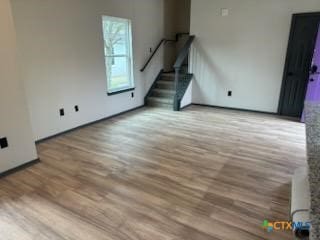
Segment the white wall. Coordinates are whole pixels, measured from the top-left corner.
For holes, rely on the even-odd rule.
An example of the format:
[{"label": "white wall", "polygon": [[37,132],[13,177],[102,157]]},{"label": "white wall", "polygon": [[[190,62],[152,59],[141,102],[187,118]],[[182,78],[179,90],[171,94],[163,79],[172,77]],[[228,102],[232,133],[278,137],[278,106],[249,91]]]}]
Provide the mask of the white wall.
[{"label": "white wall", "polygon": [[[191,0],[164,0],[164,37],[168,39],[174,39],[177,33],[186,32],[190,32],[190,16]],[[184,35],[177,44],[170,43],[166,44],[165,49],[165,68],[164,66],[165,71],[169,71],[173,70],[173,66],[177,58],[177,54],[180,49],[184,44],[186,40]]]},{"label": "white wall", "polygon": [[[196,35],[196,40],[192,54],[192,62],[195,79],[193,86],[193,102],[212,105],[273,112],[277,111],[286,52],[289,35],[292,13],[320,11],[320,0],[314,0],[230,0],[192,0],[191,15],[191,33]],[[228,17],[221,17],[221,8],[228,8],[230,12]],[[233,90],[233,97],[227,97],[227,90]]]},{"label": "white wall", "polygon": [[[34,135],[34,139],[38,140],[87,123],[142,105],[147,90],[163,66],[163,52],[158,54],[144,74],[139,71],[149,55],[149,48],[154,47],[163,36],[163,0],[12,0],[13,12],[18,38],[19,59],[21,64]],[[106,79],[103,46],[101,15],[107,15],[132,19],[133,39],[134,73],[136,90],[134,99],[131,98],[131,92],[108,97],[106,93]],[[65,108],[66,116],[60,119],[59,108]],[[74,105],[79,105],[80,113],[75,113],[73,109]]]},{"label": "white wall", "polygon": [[0,137],[8,137],[9,147],[5,149],[0,149],[0,172],[3,172],[37,158],[36,150],[32,135],[31,127],[22,85],[19,78],[16,56],[16,39],[12,16],[11,13],[11,8],[9,0],[0,0],[0,82]]},{"label": "white wall", "polygon": [[183,98],[182,99],[181,104],[181,108],[183,108],[191,104],[192,104],[192,90],[193,80],[192,80],[187,89]]}]

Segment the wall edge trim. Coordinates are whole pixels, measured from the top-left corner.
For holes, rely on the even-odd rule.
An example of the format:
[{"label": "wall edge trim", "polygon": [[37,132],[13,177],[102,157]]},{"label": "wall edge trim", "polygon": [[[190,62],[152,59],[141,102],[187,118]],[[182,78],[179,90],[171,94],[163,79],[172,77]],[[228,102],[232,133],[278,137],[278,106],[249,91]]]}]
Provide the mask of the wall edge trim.
[{"label": "wall edge trim", "polygon": [[236,108],[220,106],[205,104],[195,103],[190,104],[192,105],[206,107],[216,108],[218,109],[222,109],[238,111],[249,112],[254,113],[258,113],[265,114],[274,115],[278,116],[279,114],[276,112],[261,111],[257,110],[246,109],[240,108]]},{"label": "wall edge trim", "polygon": [[53,135],[40,139],[35,141],[36,144],[39,144],[46,141],[51,139],[68,133],[94,124],[111,119],[112,118],[125,114],[139,109],[145,107],[145,104],[144,104],[137,107],[131,108],[133,109],[126,110],[116,114],[114,114],[110,116],[97,120],[84,124],[74,128],[68,129],[70,130],[63,131]]},{"label": "wall edge trim", "polygon": [[41,162],[39,158],[35,159],[23,164],[16,167],[8,170],[1,173],[0,174],[0,179],[6,177],[15,173],[21,171],[34,165]]}]

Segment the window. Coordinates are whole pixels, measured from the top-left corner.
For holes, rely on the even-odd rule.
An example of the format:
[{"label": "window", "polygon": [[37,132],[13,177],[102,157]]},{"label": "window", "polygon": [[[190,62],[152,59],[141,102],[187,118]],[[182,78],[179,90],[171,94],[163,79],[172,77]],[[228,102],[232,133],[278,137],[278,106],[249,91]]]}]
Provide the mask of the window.
[{"label": "window", "polygon": [[118,18],[113,17],[103,16],[103,28],[104,44],[105,58],[107,81],[107,90],[108,94],[113,94],[115,93],[133,89],[134,87],[132,64],[132,43],[131,22],[130,20]]}]

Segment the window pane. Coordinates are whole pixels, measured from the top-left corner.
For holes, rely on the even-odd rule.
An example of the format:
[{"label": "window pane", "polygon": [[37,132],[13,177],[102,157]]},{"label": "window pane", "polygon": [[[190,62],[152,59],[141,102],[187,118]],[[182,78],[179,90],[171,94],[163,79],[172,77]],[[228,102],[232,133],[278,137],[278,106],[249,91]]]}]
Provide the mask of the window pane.
[{"label": "window pane", "polygon": [[105,48],[105,52],[106,56],[109,56],[113,54],[116,55],[127,55],[129,51],[127,45],[128,45],[127,41],[128,37],[128,23],[125,21],[118,22],[114,20],[106,20],[108,21],[104,21],[104,30]]},{"label": "window pane", "polygon": [[107,73],[108,87],[108,92],[114,92],[123,90],[128,89],[133,87],[132,70],[132,60],[131,25],[130,20],[111,17],[103,16],[103,32],[104,42],[105,60]]},{"label": "window pane", "polygon": [[[108,83],[109,89],[112,91],[120,90],[124,88],[130,88],[131,86],[129,76],[130,76],[129,72],[129,68],[128,58],[126,57],[106,57],[106,63]],[[114,64],[111,63],[113,62]]]}]

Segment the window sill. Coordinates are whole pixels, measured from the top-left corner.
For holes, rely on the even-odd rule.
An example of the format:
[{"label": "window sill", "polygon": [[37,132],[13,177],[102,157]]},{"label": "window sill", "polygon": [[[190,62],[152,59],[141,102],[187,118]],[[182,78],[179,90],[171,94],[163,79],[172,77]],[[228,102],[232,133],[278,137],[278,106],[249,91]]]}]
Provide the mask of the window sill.
[{"label": "window sill", "polygon": [[109,93],[108,91],[107,95],[110,96],[111,96],[123,93],[133,91],[136,89],[134,88],[128,88],[130,89],[118,90],[120,91],[111,92]]}]

